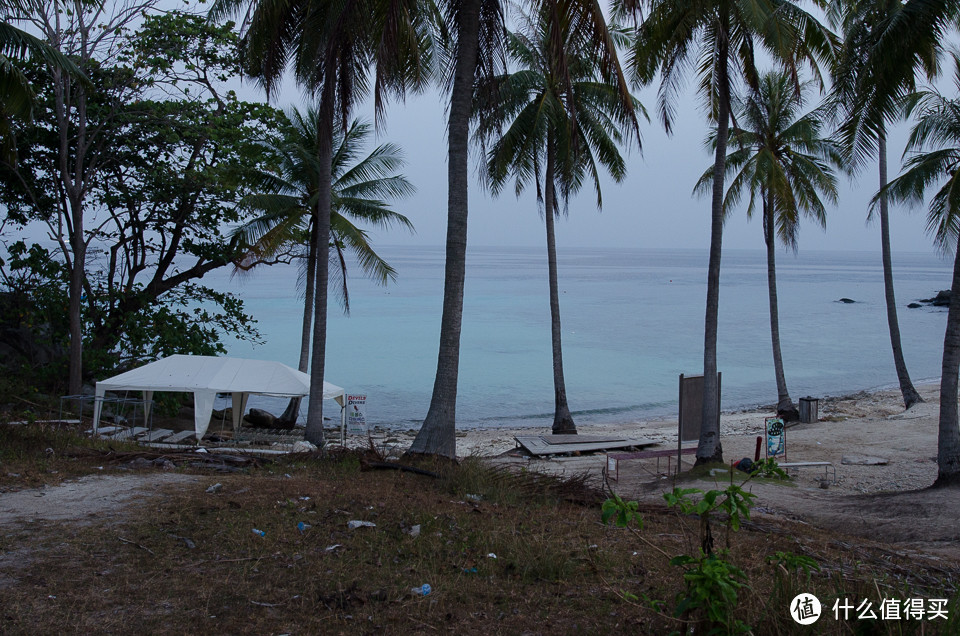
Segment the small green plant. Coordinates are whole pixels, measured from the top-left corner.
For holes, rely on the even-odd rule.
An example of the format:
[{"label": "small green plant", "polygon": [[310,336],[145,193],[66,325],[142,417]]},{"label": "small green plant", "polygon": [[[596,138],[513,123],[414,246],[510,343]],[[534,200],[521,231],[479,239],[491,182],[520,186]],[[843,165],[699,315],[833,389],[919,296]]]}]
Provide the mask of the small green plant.
[{"label": "small green plant", "polygon": [[767,458],[753,463],[750,473],[751,477],[757,477],[762,478],[787,480],[789,477],[785,471],[779,466],[774,458]]},{"label": "small green plant", "polygon": [[[668,506],[675,508],[684,515],[697,515],[701,521],[700,546],[697,556],[683,554],[672,558],[669,564],[682,568],[685,590],[677,595],[674,617],[685,621],[698,613],[710,625],[710,633],[738,634],[749,632],[751,628],[733,615],[738,602],[738,591],[749,587],[746,573],[727,559],[731,533],[738,531],[749,518],[756,495],[744,489],[744,485],[759,473],[750,473],[742,483],[735,483],[731,472],[730,483],[724,488],[705,491],[694,488],[675,488],[663,495]],[[615,494],[603,503],[601,517],[605,525],[613,521],[617,527],[643,526],[636,501],[626,502]],[[723,523],[726,528],[726,549],[715,551],[713,545],[712,522],[717,512],[724,514]],[[764,463],[764,470],[782,472],[778,467]],[[635,595],[624,594],[625,598],[636,599]],[[803,563],[798,558],[789,563]]]},{"label": "small green plant", "polygon": [[738,590],[748,587],[746,574],[726,559],[726,552],[707,554],[701,551],[698,559],[687,555],[681,555],[671,559],[670,564],[684,569],[683,577],[686,584],[685,592],[678,594],[675,616],[684,617],[700,610],[714,627],[711,631],[729,634],[745,633],[750,631],[750,627],[731,615],[738,602]]}]

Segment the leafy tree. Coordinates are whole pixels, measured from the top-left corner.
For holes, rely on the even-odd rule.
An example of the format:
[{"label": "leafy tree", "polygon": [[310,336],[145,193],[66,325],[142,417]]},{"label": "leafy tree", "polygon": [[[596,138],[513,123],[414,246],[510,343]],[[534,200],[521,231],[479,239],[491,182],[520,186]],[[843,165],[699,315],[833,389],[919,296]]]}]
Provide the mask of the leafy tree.
[{"label": "leafy tree", "polygon": [[90,358],[85,364],[88,372],[178,352],[211,353],[224,350],[218,339],[221,332],[256,337],[238,299],[198,284],[206,273],[230,263],[241,255],[242,243],[223,234],[223,227],[243,221],[238,203],[266,158],[260,139],[270,139],[281,115],[265,105],[240,102],[222,83],[237,72],[236,37],[230,26],[212,27],[196,16],[174,13],[145,16],[141,29],[116,39],[115,58],[99,61],[91,58],[86,64],[93,89],[83,96],[82,123],[96,130],[87,138],[95,148],[78,148],[83,136],[69,137],[66,149],[60,142],[76,123],[73,119],[62,119],[56,94],[47,96],[33,124],[24,126],[19,136],[29,142],[20,163],[2,166],[3,189],[0,199],[7,207],[9,220],[22,226],[39,225],[58,241],[58,253],[72,281],[79,264],[72,249],[79,226],[74,223],[60,161],[76,167],[83,190],[78,211],[89,225],[82,233],[81,324]]},{"label": "leafy tree", "polygon": [[816,19],[790,0],[707,0],[700,2],[687,2],[683,0],[619,0],[617,13],[637,15],[646,7],[646,14],[638,29],[629,60],[636,82],[648,84],[659,74],[661,80],[658,99],[660,116],[666,130],[671,132],[675,111],[675,103],[688,69],[694,67],[709,119],[717,124],[717,131],[711,199],[711,233],[704,335],[703,409],[697,463],[722,461],[719,424],[719,385],[717,371],[717,342],[720,270],[722,242],[724,179],[731,110],[731,95],[739,76],[752,90],[759,86],[754,55],[758,47],[767,51],[777,63],[787,68],[793,77],[798,77],[798,66],[806,61],[819,79],[819,61],[830,59],[833,51],[833,37]]},{"label": "leafy tree", "polygon": [[[800,218],[803,213],[821,226],[826,227],[826,211],[821,198],[821,192],[831,203],[837,200],[836,178],[829,162],[842,162],[839,150],[821,135],[822,124],[816,112],[799,115],[803,95],[784,72],[767,72],[759,78],[758,89],[734,105],[737,124],[731,130],[731,149],[725,161],[727,176],[732,177],[724,202],[725,213],[729,214],[739,204],[744,193],[750,192],[747,214],[751,217],[759,201],[766,248],[771,337],[778,394],[777,411],[797,415],[797,410],[787,389],[780,343],[775,257],[776,239],[796,252]],[[712,170],[706,170],[694,190],[707,193],[712,185]]]},{"label": "leafy tree", "polygon": [[[886,124],[898,115],[890,111],[870,125],[875,142],[875,147],[866,139],[862,130],[864,109],[871,102],[867,96],[874,92],[879,84],[888,81],[872,75],[878,72],[886,76],[888,69],[880,69],[870,62],[871,53],[883,38],[883,32],[903,15],[904,4],[899,0],[836,0],[830,7],[829,18],[842,34],[842,44],[833,71],[833,109],[846,120],[840,127],[840,137],[847,150],[850,167],[854,170],[861,168],[868,157],[876,155],[878,159],[879,185],[882,192],[887,184]],[[883,195],[877,208],[881,232],[881,251],[887,319],[894,361],[904,405],[907,409],[923,400],[911,381],[903,355],[893,279],[888,203]],[[932,75],[937,64],[935,51],[929,42],[918,53],[924,65]],[[912,71],[900,77],[900,84],[893,84],[898,92],[913,90],[914,75]]]},{"label": "leafy tree", "polygon": [[584,40],[578,15],[568,9],[568,1],[562,0],[544,6],[533,19],[526,17],[524,31],[507,35],[507,48],[510,58],[519,68],[514,72],[491,78],[489,87],[480,85],[474,113],[479,120],[478,135],[494,140],[487,154],[486,176],[494,193],[499,194],[510,177],[515,178],[517,196],[532,180],[535,184],[538,203],[542,203],[546,226],[555,407],[552,429],[553,434],[577,433],[568,405],[563,370],[556,247],[554,221],[586,180],[592,181],[596,190],[598,208],[602,207],[598,167],[603,166],[618,183],[625,177],[625,163],[617,147],[626,134],[637,131],[636,103],[631,96],[624,100],[615,83],[601,81],[597,60]]},{"label": "leafy tree", "polygon": [[[45,64],[46,73],[39,75],[50,88],[44,95],[53,102],[46,108],[52,139],[47,147],[57,149],[46,165],[58,189],[46,191],[52,196],[44,204],[53,212],[51,233],[58,242],[70,277],[68,314],[69,320],[69,390],[73,395],[80,392],[83,375],[83,334],[81,313],[89,238],[86,228],[87,197],[104,163],[110,160],[110,153],[104,152],[108,127],[104,124],[113,120],[135,91],[134,74],[112,77],[109,94],[90,82],[77,81],[72,73],[59,64]],[[41,38],[64,57],[70,58],[82,72],[88,75],[121,44],[126,29],[154,5],[155,0],[145,0],[121,5],[111,13],[95,5],[78,6],[72,11],[61,11],[59,3],[19,2],[21,10],[29,9],[22,19],[41,34]],[[112,97],[92,108],[89,101],[95,95]],[[99,119],[102,125],[90,125],[91,110]]]},{"label": "leafy tree", "polygon": [[310,442],[323,446],[322,400],[325,358],[329,248],[331,232],[333,141],[337,126],[346,129],[352,110],[372,83],[377,113],[382,113],[386,97],[422,87],[428,80],[432,11],[422,0],[363,0],[347,3],[330,0],[216,0],[210,12],[211,19],[221,19],[245,6],[249,8],[243,45],[244,73],[259,78],[270,97],[289,62],[298,83],[316,98],[318,116],[317,159],[319,169],[317,185],[317,216],[314,234],[317,270],[311,367],[311,385],[305,437]]},{"label": "leafy tree", "polygon": [[[313,237],[318,217],[317,198],[320,166],[317,161],[318,113],[314,107],[303,113],[295,109],[287,113],[292,125],[287,127],[280,145],[272,149],[278,158],[277,168],[259,175],[260,192],[246,196],[241,202],[244,207],[260,214],[237,230],[249,248],[237,264],[242,269],[286,257],[297,258],[302,265],[301,276],[305,283],[299,371],[308,372],[315,291],[316,255]],[[365,157],[361,158],[364,143],[371,133],[370,125],[354,120],[347,132],[335,134],[332,166],[331,255],[333,270],[339,278],[339,296],[345,312],[349,311],[345,249],[351,249],[366,276],[382,284],[396,279],[396,272],[373,248],[367,231],[354,224],[353,220],[385,229],[397,225],[413,230],[413,226],[407,217],[391,209],[387,199],[410,196],[416,189],[402,174],[394,174],[404,163],[400,148],[393,144],[381,144]],[[281,419],[295,420],[300,400],[296,398]]]},{"label": "leafy tree", "polygon": [[[960,251],[957,241],[960,230],[960,97],[948,98],[932,90],[916,93],[907,100],[907,114],[916,113],[917,121],[913,127],[905,152],[904,173],[889,183],[886,189],[874,198],[873,205],[879,205],[884,194],[894,201],[923,205],[928,189],[940,185],[928,203],[927,228],[939,248],[945,251],[952,249],[956,252],[942,361],[938,442],[938,475],[935,486],[960,486],[960,420],[958,416],[958,375],[960,371]],[[950,52],[955,68],[954,89],[960,94],[960,53]]]}]

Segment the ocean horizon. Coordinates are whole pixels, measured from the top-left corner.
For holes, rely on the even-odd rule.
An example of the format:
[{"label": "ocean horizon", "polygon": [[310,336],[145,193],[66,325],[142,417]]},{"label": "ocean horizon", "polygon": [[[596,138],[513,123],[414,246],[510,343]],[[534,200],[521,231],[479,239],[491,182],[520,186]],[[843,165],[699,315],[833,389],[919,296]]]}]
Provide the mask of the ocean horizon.
[{"label": "ocean horizon", "polygon": [[[558,250],[558,260],[564,365],[568,399],[576,424],[631,423],[677,415],[679,374],[702,374],[707,251],[687,249],[567,248]],[[457,427],[550,427],[553,415],[553,389],[546,256],[544,248],[472,247],[468,249],[457,409]],[[389,428],[418,429],[428,410],[436,368],[443,287],[444,247],[378,246],[377,251],[399,272],[397,281],[382,287],[363,277],[354,262],[347,264],[351,311],[348,317],[330,295],[325,379],[353,393],[367,394],[367,422]],[[777,264],[781,338],[786,378],[791,397],[826,397],[897,386],[886,319],[880,254],[871,252],[779,252]],[[770,340],[765,251],[728,249],[722,256],[718,365],[722,375],[722,410],[738,410],[774,404],[777,398]],[[295,264],[258,269],[243,278],[220,271],[203,282],[239,295],[258,324],[263,344],[224,339],[229,355],[298,364],[302,310]],[[895,253],[894,276],[904,356],[915,383],[938,379],[947,309],[906,306],[950,287],[953,263],[932,253]],[[283,402],[260,397],[262,407],[279,413]],[[337,417],[328,404],[324,416]]]}]

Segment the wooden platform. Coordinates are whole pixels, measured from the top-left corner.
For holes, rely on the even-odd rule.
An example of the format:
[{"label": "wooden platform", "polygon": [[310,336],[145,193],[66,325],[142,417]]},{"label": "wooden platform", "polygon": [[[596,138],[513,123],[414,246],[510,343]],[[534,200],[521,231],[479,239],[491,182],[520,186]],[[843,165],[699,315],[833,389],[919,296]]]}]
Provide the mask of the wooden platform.
[{"label": "wooden platform", "polygon": [[655,441],[647,439],[616,437],[603,437],[579,435],[541,435],[537,436],[515,436],[516,443],[534,456],[546,456],[610,450],[655,445]]}]

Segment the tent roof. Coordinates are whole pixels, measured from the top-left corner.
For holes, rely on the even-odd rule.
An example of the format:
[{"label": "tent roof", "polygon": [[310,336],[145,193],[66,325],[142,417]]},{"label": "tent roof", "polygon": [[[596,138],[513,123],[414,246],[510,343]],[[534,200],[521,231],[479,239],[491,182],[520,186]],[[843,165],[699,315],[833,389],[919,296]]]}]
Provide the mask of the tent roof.
[{"label": "tent roof", "polygon": [[[111,390],[178,391],[188,392],[201,391],[214,391],[220,393],[242,392],[287,397],[307,396],[310,388],[310,376],[278,362],[224,357],[181,355],[174,355],[96,383],[98,389]],[[343,395],[344,389],[324,381],[324,398],[329,399]]]}]

